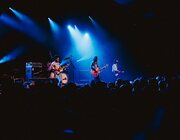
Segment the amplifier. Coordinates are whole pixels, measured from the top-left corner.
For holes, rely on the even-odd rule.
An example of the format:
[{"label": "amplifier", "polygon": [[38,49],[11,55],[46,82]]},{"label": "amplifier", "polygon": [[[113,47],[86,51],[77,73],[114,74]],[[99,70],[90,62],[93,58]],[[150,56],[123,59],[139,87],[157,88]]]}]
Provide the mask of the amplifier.
[{"label": "amplifier", "polygon": [[42,74],[42,70],[43,64],[39,62],[27,62],[26,65],[26,81],[29,82],[30,82],[32,78],[38,78],[40,74],[41,72]]},{"label": "amplifier", "polygon": [[42,66],[42,63],[38,62],[29,62],[32,63],[32,67],[33,67],[36,68],[34,67],[42,68],[43,64]]}]

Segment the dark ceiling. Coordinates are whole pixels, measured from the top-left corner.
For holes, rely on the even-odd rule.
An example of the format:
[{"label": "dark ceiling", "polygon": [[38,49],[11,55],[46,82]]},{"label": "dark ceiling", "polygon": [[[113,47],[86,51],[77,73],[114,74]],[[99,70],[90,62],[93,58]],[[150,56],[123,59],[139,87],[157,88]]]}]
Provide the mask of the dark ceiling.
[{"label": "dark ceiling", "polygon": [[15,0],[4,1],[4,5],[1,8],[1,12],[8,12],[8,7],[11,7],[28,15],[35,20],[39,21],[42,25],[46,22],[48,17],[50,17],[55,20],[61,21],[62,23],[69,19],[81,19],[79,20],[88,19],[89,14],[91,16],[114,37],[117,38],[122,39],[126,45],[136,57],[142,65],[146,65],[146,63],[150,63],[153,66],[162,65],[161,69],[169,68],[169,66],[173,69],[178,69],[179,63],[178,64],[179,57],[178,48],[180,44],[178,35],[180,30],[180,14],[178,5],[178,1],[151,0],[128,0],[129,4],[125,3],[123,4],[121,3],[127,0],[118,0],[120,1],[118,4],[117,0],[98,1],[84,0],[21,0],[23,1]]}]

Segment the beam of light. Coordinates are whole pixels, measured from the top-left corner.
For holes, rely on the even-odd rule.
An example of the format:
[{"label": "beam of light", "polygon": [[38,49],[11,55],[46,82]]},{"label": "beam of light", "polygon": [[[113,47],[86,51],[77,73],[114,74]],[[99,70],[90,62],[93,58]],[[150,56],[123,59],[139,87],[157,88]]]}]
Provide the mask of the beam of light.
[{"label": "beam of light", "polygon": [[72,56],[68,56],[70,57],[65,57],[60,63],[61,66],[63,66],[67,64],[70,64],[72,60]]},{"label": "beam of light", "polygon": [[35,27],[36,26],[34,22],[33,24],[33,21],[26,15],[20,12],[19,12],[16,10],[10,7],[9,8],[18,19],[23,23],[24,23],[24,25],[30,26],[34,26]]},{"label": "beam of light", "polygon": [[8,62],[14,60],[18,57],[24,52],[24,48],[20,47],[17,48],[13,50],[9,53],[0,59],[0,64]]},{"label": "beam of light", "polygon": [[66,27],[69,29],[73,28],[69,25]]},{"label": "beam of light", "polygon": [[[75,61],[72,61],[74,66],[72,67],[78,68],[78,71],[75,70],[75,81],[77,82],[81,82],[79,81],[83,76],[84,78],[82,79],[86,79],[88,82],[90,79],[90,77],[86,75],[88,74],[86,73],[80,73],[81,70],[84,70],[89,72],[90,64],[94,55],[95,55],[100,52],[99,51],[98,47],[96,45],[96,40],[91,32],[92,31],[85,32],[81,31],[79,26],[75,25],[76,26],[69,26],[68,29],[71,40],[71,49],[69,52],[69,54],[73,54],[73,59],[71,59]],[[74,71],[73,72],[74,74]],[[80,78],[77,78],[78,77]]]},{"label": "beam of light", "polygon": [[58,24],[52,20],[53,19],[48,18],[51,29],[52,32],[56,34],[58,32],[59,32],[60,29]]},{"label": "beam of light", "polygon": [[18,26],[23,26],[20,28],[23,28],[23,32],[25,33],[34,39],[41,43],[45,43],[43,42],[47,39],[46,38],[44,31],[39,27],[37,26],[39,25],[35,24],[31,18],[24,14],[10,7],[9,9],[13,12],[20,21],[21,23],[22,24]]},{"label": "beam of light", "polygon": [[84,46],[87,50],[88,52],[91,46],[92,48],[92,42],[89,34],[87,33],[86,32],[83,36],[82,41],[82,46]]},{"label": "beam of light", "polygon": [[90,34],[86,33],[84,35],[85,38],[89,37],[89,35]]},{"label": "beam of light", "polygon": [[87,56],[85,56],[77,60],[75,61],[78,62],[79,62],[91,59],[91,57]]},{"label": "beam of light", "polygon": [[23,21],[28,23],[29,24],[33,24],[33,22],[25,15],[21,13],[16,10],[15,10],[10,7],[9,8],[20,20],[24,20]]},{"label": "beam of light", "polygon": [[56,47],[61,45],[60,34],[61,36],[60,32],[61,34],[60,29],[60,28],[58,24],[50,18],[48,18],[48,20],[49,22],[52,35],[53,39],[52,37],[54,46],[56,46]]},{"label": "beam of light", "polygon": [[96,30],[96,35],[101,37],[101,38],[105,37],[106,33],[104,30],[105,29],[101,29],[103,28],[90,16],[88,16],[91,22],[95,28]]},{"label": "beam of light", "polygon": [[84,35],[77,27],[76,25],[75,28],[74,28],[70,26],[69,25],[68,29],[70,33],[72,39],[73,47],[75,48],[76,52],[76,54],[80,56],[81,57],[82,57],[86,56],[87,58],[92,56],[90,55],[93,55],[94,51],[91,38],[89,34],[89,33],[86,32]]},{"label": "beam of light", "polygon": [[13,28],[22,32],[24,31],[24,29],[22,23],[21,23],[18,21],[17,21],[11,17],[5,14],[2,14],[0,17],[0,21],[5,24]]},{"label": "beam of light", "polygon": [[79,32],[80,32],[76,25],[74,25],[75,30]]},{"label": "beam of light", "polygon": [[68,28],[69,31],[71,35],[72,40],[74,44],[74,46],[78,47],[76,46],[81,45],[81,43],[80,43],[82,38],[80,32],[79,32],[73,28],[73,27],[69,25]]},{"label": "beam of light", "polygon": [[91,16],[88,16],[91,21],[93,24],[94,25],[96,26],[97,25],[95,21],[93,20]]}]

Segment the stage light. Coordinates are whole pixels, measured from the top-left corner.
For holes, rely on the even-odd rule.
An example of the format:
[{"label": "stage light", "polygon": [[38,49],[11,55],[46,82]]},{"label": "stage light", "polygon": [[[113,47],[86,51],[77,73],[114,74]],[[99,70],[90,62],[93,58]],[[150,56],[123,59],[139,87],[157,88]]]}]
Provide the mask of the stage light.
[{"label": "stage light", "polygon": [[89,35],[90,34],[86,33],[85,32],[84,37],[88,37]]},{"label": "stage light", "polygon": [[91,16],[89,16],[89,18],[93,24],[94,25],[96,26],[96,22],[93,20]]},{"label": "stage light", "polygon": [[24,51],[24,48],[20,47],[18,48],[17,48],[12,51],[8,54],[0,59],[0,64],[8,62],[13,60],[20,56]]},{"label": "stage light", "polygon": [[51,29],[53,33],[57,33],[59,30],[60,29],[58,24],[53,21],[52,19],[48,18]]},{"label": "stage light", "polygon": [[29,23],[33,23],[32,22],[29,18],[28,20],[28,17],[14,9],[10,7],[8,8],[20,19],[25,21]]},{"label": "stage light", "polygon": [[[74,51],[77,57],[81,57],[77,59],[79,60],[79,61],[88,59],[88,58],[93,56],[94,50],[92,43],[91,37],[90,36],[88,32],[83,33],[78,29],[76,25],[75,24],[75,29],[71,27],[69,29],[70,34],[73,48],[74,48]],[[81,59],[82,58],[84,59]]]},{"label": "stage light", "polygon": [[75,25],[74,24],[74,29],[79,32],[79,30],[77,26]]},{"label": "stage light", "polygon": [[73,28],[69,25],[66,27],[69,29]]},{"label": "stage light", "polygon": [[94,22],[94,20],[90,17],[92,16],[88,16],[91,21]]},{"label": "stage light", "polygon": [[13,28],[22,32],[24,32],[25,29],[24,29],[22,24],[11,17],[5,14],[2,14],[0,18],[0,21]]},{"label": "stage light", "polygon": [[44,32],[41,28],[41,27],[36,24],[31,18],[24,14],[10,7],[9,8],[16,16],[16,17],[20,19],[19,24],[20,28],[22,28],[22,30],[20,30],[24,32],[28,35],[36,40],[41,43],[45,43],[44,42],[46,39],[46,37]]}]

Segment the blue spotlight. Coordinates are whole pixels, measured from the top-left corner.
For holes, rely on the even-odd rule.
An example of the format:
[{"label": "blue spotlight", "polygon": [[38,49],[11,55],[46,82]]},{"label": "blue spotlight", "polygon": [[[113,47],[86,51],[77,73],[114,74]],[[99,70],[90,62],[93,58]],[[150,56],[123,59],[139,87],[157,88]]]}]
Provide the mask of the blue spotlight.
[{"label": "blue spotlight", "polygon": [[19,18],[23,20],[23,15],[19,13],[19,12],[15,10],[10,7],[8,8]]},{"label": "blue spotlight", "polygon": [[89,34],[87,33],[85,33],[85,34],[78,30],[78,29],[75,25],[75,29],[70,26],[69,31],[71,36],[74,49],[74,52],[77,56],[83,58],[79,60],[83,60],[87,59],[93,55],[94,51],[92,43],[92,41]]},{"label": "blue spotlight", "polygon": [[12,51],[8,54],[2,58],[0,60],[0,64],[5,63],[11,61],[15,59],[19,56],[24,52],[24,48],[20,47],[18,48],[17,48]]},{"label": "blue spotlight", "polygon": [[78,30],[74,29],[72,26],[68,25],[68,29],[71,35],[71,36],[74,40],[75,41],[79,41],[80,38],[81,40],[81,35]]},{"label": "blue spotlight", "polygon": [[85,32],[84,37],[88,37],[89,35],[90,34],[86,33]]},{"label": "blue spotlight", "polygon": [[59,31],[59,27],[57,23],[56,23],[52,20],[49,18],[48,18],[52,32],[57,33]]},{"label": "blue spotlight", "polygon": [[22,31],[28,34],[28,35],[35,39],[39,42],[44,43],[44,42],[46,39],[45,34],[41,29],[41,28],[37,26],[38,25],[34,23],[29,17],[22,13],[17,11],[18,10],[15,10],[11,8],[8,8],[20,19],[20,23],[18,23],[22,25],[18,25],[23,27],[20,27],[24,30]]},{"label": "blue spotlight", "polygon": [[33,25],[33,22],[29,17],[22,13],[17,11],[17,10],[10,8],[9,8],[14,14],[15,15],[21,20],[21,22],[25,23],[29,25]]},{"label": "blue spotlight", "polygon": [[91,16],[89,16],[89,18],[94,25],[96,25],[95,21],[93,20]]},{"label": "blue spotlight", "polygon": [[90,60],[91,58],[91,57],[87,55],[88,56],[85,56],[77,60],[76,62],[80,62],[86,60]]},{"label": "blue spotlight", "polygon": [[79,32],[79,30],[75,24],[74,26],[75,30]]},{"label": "blue spotlight", "polygon": [[66,27],[69,29],[73,28],[69,25]]},{"label": "blue spotlight", "polygon": [[21,13],[14,9],[12,9],[11,7],[9,8],[19,19],[27,24],[32,25],[33,23],[31,19],[24,14]]},{"label": "blue spotlight", "polygon": [[19,22],[15,20],[11,17],[5,14],[2,14],[0,18],[0,21],[13,28],[22,32],[24,32],[24,29],[22,23]]}]

